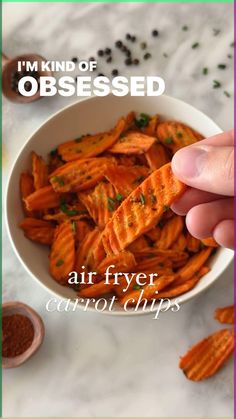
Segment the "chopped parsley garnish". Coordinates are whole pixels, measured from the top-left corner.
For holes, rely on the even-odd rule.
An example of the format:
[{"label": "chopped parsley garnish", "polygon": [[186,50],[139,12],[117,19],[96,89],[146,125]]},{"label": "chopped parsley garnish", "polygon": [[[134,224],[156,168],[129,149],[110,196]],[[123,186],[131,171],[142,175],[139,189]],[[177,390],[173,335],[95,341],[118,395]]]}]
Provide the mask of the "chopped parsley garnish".
[{"label": "chopped parsley garnish", "polygon": [[195,49],[199,47],[201,45],[197,42],[192,45],[192,49]]},{"label": "chopped parsley garnish", "polygon": [[228,91],[224,91],[224,95],[229,98],[230,97],[231,97],[230,93]]},{"label": "chopped parsley garnish", "polygon": [[183,136],[184,135],[180,132],[176,132],[178,133],[176,134],[178,138],[182,138]]},{"label": "chopped parsley garnish", "polygon": [[61,186],[64,186],[65,184],[63,178],[59,176],[55,176],[51,178],[52,182],[56,182],[57,183]]},{"label": "chopped parsley garnish", "polygon": [[59,259],[56,263],[56,267],[59,267],[64,264],[64,260],[63,259]]},{"label": "chopped parsley garnish", "polygon": [[157,200],[156,196],[152,194],[151,197],[151,203],[154,204],[158,201]]},{"label": "chopped parsley garnish", "polygon": [[207,75],[208,73],[208,68],[206,67],[204,67],[202,71],[203,75]]},{"label": "chopped parsley garnish", "polygon": [[138,128],[142,128],[147,126],[148,125],[150,120],[150,116],[144,113],[140,113],[140,117],[135,119],[135,124]]},{"label": "chopped parsley garnish", "polygon": [[74,216],[79,214],[78,210],[74,209],[68,209],[68,208],[65,202],[63,201],[65,200],[62,200],[60,206],[61,211],[67,215],[70,216]]},{"label": "chopped parsley garnish", "polygon": [[221,83],[219,81],[215,80],[213,80],[213,88],[220,88],[221,87]]},{"label": "chopped parsley garnish", "polygon": [[184,25],[182,28],[183,31],[186,31],[190,28],[186,25]]},{"label": "chopped parsley garnish", "polygon": [[145,205],[145,198],[144,194],[141,193],[140,196],[140,201],[142,205]]},{"label": "chopped parsley garnish", "polygon": [[108,196],[107,199],[107,206],[108,210],[112,212],[114,209],[114,207],[116,203],[116,201],[112,198]]},{"label": "chopped parsley garnish", "polygon": [[58,153],[57,148],[54,149],[50,151],[50,156],[53,156],[51,157],[56,156],[57,156]]},{"label": "chopped parsley garnish", "polygon": [[169,210],[171,208],[167,205],[163,205],[165,206],[163,208],[165,212]]},{"label": "chopped parsley garnish", "polygon": [[222,70],[226,69],[227,65],[226,67],[226,64],[218,64],[218,68]]},{"label": "chopped parsley garnish", "polygon": [[123,199],[122,193],[121,195],[119,192],[116,196],[116,200],[117,202],[121,202]]},{"label": "chopped parsley garnish", "polygon": [[132,287],[136,290],[140,290],[141,286],[140,288],[140,285],[136,284]]},{"label": "chopped parsley garnish", "polygon": [[173,139],[170,137],[169,137],[164,140],[165,144],[172,144],[173,143]]}]

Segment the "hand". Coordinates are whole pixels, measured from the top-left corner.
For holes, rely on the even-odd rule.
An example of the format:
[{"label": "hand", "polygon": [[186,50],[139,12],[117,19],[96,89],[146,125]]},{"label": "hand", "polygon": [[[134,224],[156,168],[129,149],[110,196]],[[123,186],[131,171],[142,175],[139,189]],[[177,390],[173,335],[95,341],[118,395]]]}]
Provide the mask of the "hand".
[{"label": "hand", "polygon": [[186,215],[186,224],[189,231],[193,236],[201,239],[212,236],[218,244],[224,247],[234,248],[234,140],[234,132],[230,131],[206,139],[178,151],[174,156],[172,160],[172,169],[177,178],[190,186],[185,193],[177,202],[172,205],[172,210],[180,215]]}]

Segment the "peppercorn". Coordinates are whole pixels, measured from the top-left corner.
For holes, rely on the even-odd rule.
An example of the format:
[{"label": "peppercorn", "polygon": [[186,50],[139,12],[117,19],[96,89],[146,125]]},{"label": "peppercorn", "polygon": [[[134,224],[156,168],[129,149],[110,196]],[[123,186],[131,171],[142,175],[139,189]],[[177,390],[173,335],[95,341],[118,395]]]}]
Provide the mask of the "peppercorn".
[{"label": "peppercorn", "polygon": [[74,63],[77,63],[78,62],[78,58],[76,57],[74,57],[70,60]]},{"label": "peppercorn", "polygon": [[158,30],[154,29],[152,32],[152,36],[155,37],[157,37],[159,34]]},{"label": "peppercorn", "polygon": [[125,61],[125,64],[128,66],[132,64],[132,62],[131,58],[127,58]]},{"label": "peppercorn", "polygon": [[129,40],[131,40],[131,36],[128,32],[126,35],[126,39]]},{"label": "peppercorn", "polygon": [[127,52],[128,50],[127,46],[123,45],[121,48],[122,53],[123,52]]},{"label": "peppercorn", "polygon": [[89,61],[96,61],[94,57],[91,57],[90,56]]},{"label": "peppercorn", "polygon": [[112,57],[110,55],[106,60],[107,64],[108,63],[112,62]]},{"label": "peppercorn", "polygon": [[112,51],[111,50],[111,49],[107,47],[105,50],[105,54],[108,55],[110,55]]},{"label": "peppercorn", "polygon": [[145,48],[146,50],[147,46],[146,42],[142,42],[140,45],[140,48],[144,50]]},{"label": "peppercorn", "polygon": [[113,77],[114,76],[117,76],[118,74],[118,70],[117,69],[113,69],[111,73]]},{"label": "peppercorn", "polygon": [[126,52],[125,50],[125,54],[127,57],[131,57],[131,52],[132,51],[128,50]]},{"label": "peppercorn", "polygon": [[104,55],[104,51],[100,49],[99,51],[98,49],[97,55],[101,57]]},{"label": "peppercorn", "polygon": [[103,73],[99,73],[98,76],[99,77],[104,77],[104,74]]},{"label": "peppercorn", "polygon": [[133,62],[134,65],[139,65],[140,62],[139,59],[134,59]]},{"label": "peppercorn", "polygon": [[151,58],[151,54],[150,53],[146,53],[143,57],[146,61],[148,59]]},{"label": "peppercorn", "polygon": [[115,46],[118,48],[121,48],[123,44],[122,41],[119,40],[115,42]]},{"label": "peppercorn", "polygon": [[131,36],[131,42],[136,42],[136,36]]}]

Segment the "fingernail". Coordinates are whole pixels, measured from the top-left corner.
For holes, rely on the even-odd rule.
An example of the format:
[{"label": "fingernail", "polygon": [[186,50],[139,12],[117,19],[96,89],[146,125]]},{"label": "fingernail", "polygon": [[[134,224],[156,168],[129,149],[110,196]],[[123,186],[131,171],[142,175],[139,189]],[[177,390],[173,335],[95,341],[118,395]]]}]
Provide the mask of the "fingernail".
[{"label": "fingernail", "polygon": [[172,160],[172,168],[174,173],[178,176],[186,178],[191,178],[198,177],[204,168],[207,158],[207,151],[205,146],[190,146],[192,147],[187,147],[180,150],[175,154]]}]

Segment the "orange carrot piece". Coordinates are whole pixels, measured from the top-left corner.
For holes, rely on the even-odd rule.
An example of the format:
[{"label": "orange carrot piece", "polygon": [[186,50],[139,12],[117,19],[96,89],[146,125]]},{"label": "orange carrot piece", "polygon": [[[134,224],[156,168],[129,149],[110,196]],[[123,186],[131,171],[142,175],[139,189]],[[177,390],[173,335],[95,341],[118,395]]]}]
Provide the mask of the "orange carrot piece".
[{"label": "orange carrot piece", "polygon": [[176,215],[168,220],[165,224],[161,230],[160,239],[153,245],[159,249],[165,250],[170,248],[173,243],[175,242],[182,231],[184,226],[183,217],[179,216]]},{"label": "orange carrot piece", "polygon": [[107,224],[102,235],[103,242],[106,253],[118,253],[125,248],[137,238],[155,226],[158,220],[166,209],[185,192],[186,186],[174,177],[169,163],[160,169],[154,172],[126,198],[115,212],[112,218]]},{"label": "orange carrot piece", "polygon": [[49,185],[37,190],[25,198],[24,200],[27,210],[31,211],[34,210],[41,210],[58,207],[60,204],[60,196],[53,190],[52,186]]},{"label": "orange carrot piece", "polygon": [[187,262],[185,266],[181,268],[178,272],[179,278],[178,283],[181,283],[186,281],[190,279],[194,274],[200,270],[200,269],[205,263],[209,257],[213,249],[209,248],[205,248],[198,253],[191,257]]},{"label": "orange carrot piece", "polygon": [[55,227],[50,223],[49,222],[33,218],[26,218],[19,224],[20,228],[24,231],[24,235],[29,239],[36,242],[43,244],[48,245],[52,244],[54,235]]},{"label": "orange carrot piece", "polygon": [[148,136],[137,131],[129,131],[120,138],[109,150],[110,153],[121,154],[141,154],[147,152],[150,147],[155,143],[156,139],[155,137]]},{"label": "orange carrot piece", "polygon": [[169,162],[170,161],[170,157],[167,150],[162,144],[158,144],[156,141],[152,146],[145,154],[146,159],[149,166],[152,171],[153,169],[153,171],[158,169]]},{"label": "orange carrot piece", "polygon": [[66,221],[58,226],[56,229],[54,239],[51,250],[49,260],[50,258],[50,263],[49,267],[52,277],[58,282],[65,285],[67,282],[69,273],[73,271],[75,262],[75,242],[73,230],[70,222]]},{"label": "orange carrot piece", "polygon": [[83,266],[88,270],[93,269],[94,263],[94,258],[93,251],[100,238],[100,234],[99,230],[95,228],[95,229],[90,232],[86,235],[84,239],[79,246],[76,253],[76,258],[75,271],[79,272],[83,271],[82,265]]},{"label": "orange carrot piece", "polygon": [[42,157],[38,155],[34,152],[32,152],[32,173],[34,181],[34,186],[35,190],[41,189],[43,187],[48,185],[49,184],[48,177],[48,168]]},{"label": "orange carrot piece", "polygon": [[196,253],[198,252],[200,248],[201,242],[200,240],[194,237],[188,232],[186,235],[187,246],[187,250],[190,252]]},{"label": "orange carrot piece", "polygon": [[147,239],[143,236],[140,236],[140,237],[133,241],[127,248],[129,251],[134,252],[141,251],[145,248],[148,247],[148,243]]},{"label": "orange carrot piece", "polygon": [[216,308],[214,318],[220,322],[221,323],[230,324],[234,324],[234,305],[226,307],[220,308]]},{"label": "orange carrot piece", "polygon": [[83,298],[96,298],[109,293],[112,291],[113,287],[113,283],[111,283],[107,284],[104,279],[97,283],[84,288],[79,291],[79,296]]},{"label": "orange carrot piece", "polygon": [[208,237],[210,238],[202,239],[201,241],[205,246],[214,247],[219,247],[218,243],[217,243],[213,237]]},{"label": "orange carrot piece", "polygon": [[59,168],[54,172],[50,176],[50,181],[55,191],[60,193],[67,192],[75,192],[83,190],[88,189],[96,185],[103,177],[106,166],[110,164],[115,162],[105,157],[101,157],[99,158],[94,158],[83,160],[78,160],[67,163]]},{"label": "orange carrot piece", "polygon": [[92,231],[92,228],[90,224],[84,220],[75,220],[71,222],[74,229],[75,235],[75,241],[78,246],[83,240],[86,235],[91,231]]},{"label": "orange carrot piece", "polygon": [[94,221],[97,226],[101,229],[103,229],[119,204],[119,200],[116,200],[116,195],[115,191],[113,187],[110,183],[100,182],[92,191],[80,192],[78,196],[80,200],[87,209],[90,215]]},{"label": "orange carrot piece", "polygon": [[32,211],[28,210],[25,203],[25,198],[26,198],[34,192],[34,183],[32,175],[26,172],[22,172],[20,176],[20,190],[22,202],[23,206],[24,214],[29,217],[34,217],[36,214]]},{"label": "orange carrot piece", "polygon": [[204,339],[192,347],[181,359],[179,365],[188,379],[194,381],[200,381],[210,377],[214,375],[222,366],[233,352],[234,348],[234,329],[225,329],[218,331]]},{"label": "orange carrot piece", "polygon": [[105,257],[105,259],[101,262],[97,268],[97,272],[101,274],[105,274],[106,270],[109,266],[113,265],[115,266],[114,268],[110,268],[109,272],[129,272],[135,267],[136,263],[134,256],[131,252],[127,251],[122,251],[124,252],[121,252],[117,255],[109,255]]},{"label": "orange carrot piece", "polygon": [[126,125],[126,122],[124,118],[120,118],[115,128],[108,132],[104,132],[99,134],[91,135],[85,135],[78,138],[73,141],[67,142],[58,146],[58,152],[61,156],[64,161],[71,161],[79,159],[85,159],[96,156],[100,154],[112,146],[119,138],[121,134],[124,130]]},{"label": "orange carrot piece", "polygon": [[157,126],[159,122],[160,117],[158,116],[160,115],[156,115],[151,118],[150,119],[147,126],[143,128],[143,133],[150,136],[154,136],[155,138],[156,134]]},{"label": "orange carrot piece", "polygon": [[186,245],[187,243],[185,235],[182,233],[181,233],[171,247],[172,250],[180,251],[184,251],[186,249]]},{"label": "orange carrot piece", "polygon": [[132,169],[128,170],[127,166],[119,165],[118,166],[114,165],[111,165],[107,167],[104,175],[113,186],[115,187],[116,191],[124,197],[127,197],[144,179],[148,176],[149,172],[148,168],[144,166],[132,166]]},{"label": "orange carrot piece", "polygon": [[193,129],[182,123],[174,121],[167,121],[160,123],[157,127],[157,136],[161,143],[168,148],[174,153],[181,148],[187,146],[196,142],[203,139],[204,137]]}]

